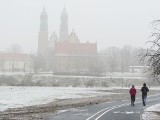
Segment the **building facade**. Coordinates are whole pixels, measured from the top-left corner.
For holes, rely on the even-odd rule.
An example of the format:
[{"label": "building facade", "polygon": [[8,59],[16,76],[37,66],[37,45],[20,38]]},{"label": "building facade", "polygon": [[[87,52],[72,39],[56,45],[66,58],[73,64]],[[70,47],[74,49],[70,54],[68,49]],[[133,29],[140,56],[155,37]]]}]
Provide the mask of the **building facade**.
[{"label": "building facade", "polygon": [[3,72],[32,72],[33,70],[33,62],[31,58],[28,54],[20,53],[9,53],[1,52],[0,55],[0,71]]},{"label": "building facade", "polygon": [[61,73],[76,73],[74,74],[83,73],[87,73],[94,72],[97,66],[97,47],[96,43],[56,43],[55,52],[55,72]]},{"label": "building facade", "polygon": [[134,73],[142,73],[146,72],[146,71],[148,68],[148,66],[130,66],[129,68],[129,72]]}]

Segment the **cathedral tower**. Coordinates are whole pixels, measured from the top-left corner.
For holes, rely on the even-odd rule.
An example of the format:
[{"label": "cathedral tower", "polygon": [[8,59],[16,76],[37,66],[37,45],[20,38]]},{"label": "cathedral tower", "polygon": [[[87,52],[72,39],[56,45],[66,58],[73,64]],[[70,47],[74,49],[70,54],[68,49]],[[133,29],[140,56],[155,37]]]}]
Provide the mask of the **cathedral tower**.
[{"label": "cathedral tower", "polygon": [[68,16],[65,8],[65,6],[61,15],[61,19],[60,28],[60,34],[59,38],[60,42],[64,42],[68,41]]},{"label": "cathedral tower", "polygon": [[45,57],[46,53],[47,53],[48,43],[48,18],[47,14],[45,10],[45,9],[44,7],[40,17],[40,27],[38,39],[38,54],[43,57]]}]

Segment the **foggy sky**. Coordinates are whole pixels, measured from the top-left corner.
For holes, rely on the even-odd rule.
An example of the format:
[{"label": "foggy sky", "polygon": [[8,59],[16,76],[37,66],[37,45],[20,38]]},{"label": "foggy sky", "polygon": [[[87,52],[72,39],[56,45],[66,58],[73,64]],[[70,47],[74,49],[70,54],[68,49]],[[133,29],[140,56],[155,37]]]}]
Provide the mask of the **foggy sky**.
[{"label": "foggy sky", "polygon": [[65,4],[69,19],[69,31],[75,30],[81,42],[89,41],[92,42],[97,42],[98,46],[98,50],[111,46],[116,46],[121,47],[124,45],[129,44],[133,46],[140,47],[144,46],[144,45],[151,33],[152,29],[150,22],[156,19],[160,19],[160,0],[0,0],[0,46],[0,50],[7,49],[10,44],[17,44],[21,45],[24,51],[29,52],[36,51],[38,43],[38,36],[40,20],[40,15],[44,6],[48,14],[49,36],[54,30],[59,36],[60,16]]}]

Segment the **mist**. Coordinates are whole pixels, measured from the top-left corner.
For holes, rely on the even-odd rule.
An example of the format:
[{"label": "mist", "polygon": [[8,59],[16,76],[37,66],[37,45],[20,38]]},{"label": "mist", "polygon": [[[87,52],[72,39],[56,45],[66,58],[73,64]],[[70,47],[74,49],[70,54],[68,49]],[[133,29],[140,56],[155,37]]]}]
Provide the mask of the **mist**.
[{"label": "mist", "polygon": [[150,22],[159,17],[159,1],[155,0],[154,2],[145,0],[139,1],[138,0],[132,1],[123,0],[119,1],[113,0],[112,1],[106,0],[100,0],[102,1],[94,0],[81,1],[79,0],[65,0],[67,1],[61,0],[56,1],[50,0],[26,0],[28,1],[20,0],[16,0],[12,1],[10,0],[6,0],[1,3],[0,8],[1,20],[0,24],[1,28],[0,29],[1,35],[0,37],[1,41],[0,48],[3,50],[7,49],[11,44],[19,44],[25,52],[33,52],[37,51],[38,45],[38,36],[40,21],[40,15],[42,11],[44,6],[48,15],[48,19],[49,35],[54,31],[59,35],[60,25],[60,19],[61,13],[65,5],[68,14],[68,18],[69,32],[73,29],[75,30],[79,38],[83,42],[89,41],[92,42],[97,42],[98,46],[98,51],[112,46],[121,47],[130,44],[134,46],[140,47],[144,46],[149,36],[151,31],[150,27]]},{"label": "mist", "polygon": [[[111,119],[140,119],[138,115],[142,113],[141,102],[141,87],[146,83],[150,90],[149,94],[154,95],[147,100],[147,105],[154,105],[150,102],[158,103],[160,88],[150,89],[152,87],[159,87],[160,81],[155,81],[155,72],[152,70],[157,70],[159,63],[159,43],[159,30],[157,26],[153,25],[152,21],[160,20],[160,0],[136,0],[132,1],[128,0],[1,0],[0,5],[0,13],[1,17],[0,22],[0,94],[0,119],[7,120],[15,119],[36,120],[57,120],[61,119],[72,120],[84,119],[86,120],[107,118],[102,116],[109,114]],[[146,49],[149,45],[145,43],[151,39],[151,35],[157,39],[151,42],[156,49]],[[136,106],[133,110],[130,106],[130,95],[134,106],[134,101],[136,100]],[[134,90],[137,89],[133,97],[129,92],[131,85]],[[144,105],[146,97],[142,96]],[[155,53],[155,59],[152,58],[152,53]],[[159,79],[159,70],[156,77]],[[148,57],[149,55],[151,59],[144,59]],[[118,108],[118,112],[113,110]],[[154,31],[156,27],[157,33]],[[153,76],[148,76],[152,73]],[[139,99],[135,99],[137,96]]]}]

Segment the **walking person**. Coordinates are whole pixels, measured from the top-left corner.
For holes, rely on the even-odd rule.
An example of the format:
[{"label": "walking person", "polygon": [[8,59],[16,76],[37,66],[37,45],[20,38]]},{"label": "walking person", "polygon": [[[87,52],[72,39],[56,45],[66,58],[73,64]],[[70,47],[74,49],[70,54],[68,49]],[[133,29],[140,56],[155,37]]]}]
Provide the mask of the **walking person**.
[{"label": "walking person", "polygon": [[143,106],[147,106],[146,105],[147,91],[148,93],[149,91],[148,87],[146,87],[146,83],[144,83],[142,89],[141,87],[142,97]]},{"label": "walking person", "polygon": [[132,85],[132,87],[129,91],[131,98],[131,106],[134,106],[135,98],[136,94],[136,90],[134,85]]}]

